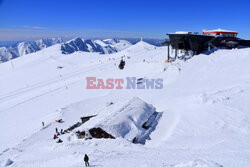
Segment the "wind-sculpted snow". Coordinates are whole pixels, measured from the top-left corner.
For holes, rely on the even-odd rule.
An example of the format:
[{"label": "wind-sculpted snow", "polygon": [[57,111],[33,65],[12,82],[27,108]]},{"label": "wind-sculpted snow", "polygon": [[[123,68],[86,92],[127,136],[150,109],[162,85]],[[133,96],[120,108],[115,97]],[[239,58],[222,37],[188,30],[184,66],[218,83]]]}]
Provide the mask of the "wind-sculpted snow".
[{"label": "wind-sculpted snow", "polygon": [[109,118],[107,118],[98,125],[116,137],[121,137],[126,139],[132,142],[135,137],[140,137],[146,131],[142,126],[144,123],[148,121],[151,115],[155,112],[156,112],[154,107],[153,106],[146,103],[138,98],[133,98],[122,108],[116,112]]},{"label": "wind-sculpted snow", "polygon": [[[103,111],[99,114],[91,119],[76,130],[85,131],[94,128],[100,127],[101,128],[116,138],[123,138],[131,142],[145,143],[145,139],[149,137],[147,136],[151,133],[152,129],[147,130],[150,127],[154,128],[157,124],[157,114],[156,110],[153,106],[148,104],[140,99],[136,97],[128,102],[119,109],[108,114]],[[155,117],[151,116],[155,113]]]},{"label": "wind-sculpted snow", "polygon": [[35,41],[31,41],[23,42],[13,45],[6,47],[0,47],[0,62],[5,62],[12,59],[25,55],[31,53],[38,51],[53,45],[63,42],[64,41],[60,38],[45,38],[47,39],[43,39]]}]

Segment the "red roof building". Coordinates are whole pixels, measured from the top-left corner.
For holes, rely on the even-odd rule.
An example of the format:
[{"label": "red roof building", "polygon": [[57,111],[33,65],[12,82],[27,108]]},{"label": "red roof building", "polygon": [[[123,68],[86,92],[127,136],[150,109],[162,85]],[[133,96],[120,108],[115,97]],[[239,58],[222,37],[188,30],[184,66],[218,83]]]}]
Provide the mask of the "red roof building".
[{"label": "red roof building", "polygon": [[238,33],[238,32],[227,30],[219,29],[215,29],[217,30],[204,30],[201,32],[205,35],[219,36],[226,37],[236,37]]}]

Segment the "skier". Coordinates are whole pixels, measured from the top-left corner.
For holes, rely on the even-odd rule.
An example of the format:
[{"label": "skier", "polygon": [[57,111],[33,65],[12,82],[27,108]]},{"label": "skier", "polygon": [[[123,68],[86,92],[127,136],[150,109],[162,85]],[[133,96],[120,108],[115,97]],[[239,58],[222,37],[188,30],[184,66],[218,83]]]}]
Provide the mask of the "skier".
[{"label": "skier", "polygon": [[62,119],[59,119],[58,121],[59,123],[63,123]]},{"label": "skier", "polygon": [[89,161],[88,163],[89,160],[89,158],[86,153],[84,157],[85,165],[86,167],[89,166]]},{"label": "skier", "polygon": [[46,123],[42,122],[42,126],[46,125],[44,124]]},{"label": "skier", "polygon": [[56,130],[56,134],[58,134],[58,129],[56,127],[55,132]]},{"label": "skier", "polygon": [[61,134],[64,134],[64,132],[62,128],[61,130]]},{"label": "skier", "polygon": [[56,139],[57,137],[57,135],[55,133],[53,139]]},{"label": "skier", "polygon": [[57,120],[56,121],[56,122],[61,123],[63,123],[63,120],[61,119]]},{"label": "skier", "polygon": [[120,70],[124,69],[125,63],[126,62],[122,59],[124,58],[122,58],[119,65],[119,69],[122,69]]}]

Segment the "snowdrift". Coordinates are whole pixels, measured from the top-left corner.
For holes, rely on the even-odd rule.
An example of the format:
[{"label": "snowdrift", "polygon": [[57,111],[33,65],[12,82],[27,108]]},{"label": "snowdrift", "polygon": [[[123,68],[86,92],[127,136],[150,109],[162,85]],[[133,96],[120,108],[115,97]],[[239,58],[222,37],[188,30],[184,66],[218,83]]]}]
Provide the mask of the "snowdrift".
[{"label": "snowdrift", "polygon": [[92,118],[87,122],[77,129],[77,131],[85,132],[88,131],[95,131],[94,128],[101,128],[112,136],[109,136],[103,138],[123,138],[134,143],[145,143],[145,139],[149,139],[149,135],[156,125],[159,119],[160,115],[153,106],[148,104],[140,99],[136,97],[132,99],[120,109],[110,114],[102,113]]}]

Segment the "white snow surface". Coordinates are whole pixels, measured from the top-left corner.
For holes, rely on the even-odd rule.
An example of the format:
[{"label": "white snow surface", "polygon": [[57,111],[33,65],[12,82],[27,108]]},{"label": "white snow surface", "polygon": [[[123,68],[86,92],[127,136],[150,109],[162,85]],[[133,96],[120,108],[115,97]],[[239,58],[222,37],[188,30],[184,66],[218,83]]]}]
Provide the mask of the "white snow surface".
[{"label": "white snow surface", "polygon": [[175,167],[221,167],[223,166],[216,163],[209,161],[200,160],[198,159],[199,160],[190,161],[185,163],[181,163],[174,166]]},{"label": "white snow surface", "polygon": [[[76,52],[67,55],[61,54],[60,43],[34,53],[28,54],[4,63],[0,63],[0,166],[23,167],[49,166],[75,167],[84,166],[83,157],[85,153],[89,155],[91,166],[150,167],[154,166],[161,167],[216,167],[220,166],[229,167],[249,167],[250,163],[250,105],[249,101],[250,95],[250,48],[227,50],[219,50],[209,55],[201,54],[185,61],[180,60],[170,63],[165,63],[167,47],[155,47],[142,41],[132,46],[114,54],[105,54],[82,52]],[[151,113],[153,109],[142,110],[144,105],[151,105],[155,107],[155,111],[163,113],[158,124],[144,145],[131,143],[129,136],[112,139],[95,139],[89,140],[77,139],[74,132],[59,136],[64,142],[59,144],[53,139],[55,128],[65,129],[79,121],[81,116],[98,115],[96,118],[92,118],[78,129],[87,128],[89,124],[96,123],[111,129],[118,136],[125,134],[119,129],[112,129],[113,125],[125,122],[134,127],[128,134],[134,134],[139,128],[136,123],[132,124],[131,120],[143,121],[145,113]],[[162,77],[164,85],[163,89],[86,89],[86,79],[90,76],[104,79],[109,78],[121,78],[132,77],[153,79]],[[123,56],[126,62],[124,70],[119,70],[118,65]],[[127,105],[131,106],[117,115],[121,108]],[[56,123],[57,119],[63,119],[64,123]],[[136,103],[130,102],[134,97],[138,99]],[[127,119],[128,115],[134,119]],[[42,121],[46,123],[42,128]]]},{"label": "white snow surface", "polygon": [[182,31],[179,31],[175,32],[175,34],[188,34],[190,32]]},{"label": "white snow surface", "polygon": [[[48,38],[46,39],[42,39],[34,41],[31,41],[21,42],[17,44],[9,46],[6,46],[0,47],[0,63],[8,61],[18,57],[38,51],[56,44],[60,43],[63,45],[70,43],[74,46],[68,45],[68,47],[73,47],[69,50],[73,53],[74,52],[83,50],[89,52],[102,52],[106,54],[109,54],[121,51],[131,46],[132,44],[126,40],[115,39],[95,40],[85,40],[81,38],[75,38],[66,42],[65,42],[60,38]],[[83,44],[87,46],[87,48],[83,48]],[[78,39],[77,43],[75,40]],[[70,48],[68,48],[67,49],[63,49],[66,50]]]},{"label": "white snow surface", "polygon": [[84,131],[95,127],[99,127],[101,128],[116,138],[120,137],[132,142],[133,139],[138,136],[142,134],[145,130],[142,126],[145,122],[147,122],[150,116],[155,112],[155,108],[153,106],[149,105],[140,99],[138,98],[133,98],[118,110],[112,111],[107,110],[106,112],[102,112],[98,114],[85,124],[79,128],[75,129],[77,130]]},{"label": "white snow surface", "polygon": [[205,31],[212,32],[216,31],[225,32],[237,32],[235,31],[222,29],[220,28],[212,30],[202,30]]},{"label": "white snow surface", "polygon": [[62,44],[61,49],[63,54],[70,54],[78,51],[87,52],[96,52],[104,54],[110,54],[118,52],[127,48],[131,46],[131,43],[125,40],[114,39],[100,40],[91,40],[87,39],[87,40],[80,38],[75,38]]},{"label": "white snow surface", "polygon": [[132,44],[126,40],[119,39],[121,40],[115,39],[106,39],[102,41],[107,45],[110,45],[117,49],[119,51],[123,50],[130,47]]},{"label": "white snow surface", "polygon": [[14,58],[15,58],[31,53],[38,51],[53,45],[60,43],[61,43],[64,41],[60,38],[47,38],[38,40],[35,41],[31,41],[21,42],[15,45],[4,47],[0,47],[0,63],[3,62],[8,61]]}]

